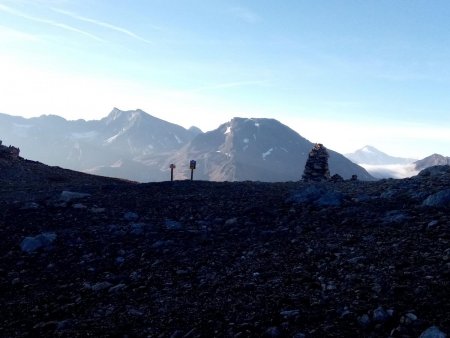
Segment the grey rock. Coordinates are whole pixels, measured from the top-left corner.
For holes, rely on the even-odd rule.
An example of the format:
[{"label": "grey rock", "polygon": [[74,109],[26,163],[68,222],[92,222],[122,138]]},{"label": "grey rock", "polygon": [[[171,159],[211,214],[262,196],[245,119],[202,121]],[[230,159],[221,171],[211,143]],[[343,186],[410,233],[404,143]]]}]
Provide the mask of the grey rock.
[{"label": "grey rock", "polygon": [[155,249],[159,249],[165,247],[166,247],[167,243],[168,242],[163,240],[159,240],[155,242],[151,245],[151,248]]},{"label": "grey rock", "polygon": [[120,283],[122,284],[118,284],[109,288],[108,292],[111,293],[115,293],[121,291],[126,288],[126,284]]},{"label": "grey rock", "polygon": [[132,223],[130,233],[134,235],[141,235],[145,232],[144,231],[146,225],[142,223]]},{"label": "grey rock", "polygon": [[432,326],[430,327],[424,331],[423,331],[419,337],[420,338],[445,338],[448,336],[443,332],[436,326]]},{"label": "grey rock", "polygon": [[132,271],[134,272],[131,272],[129,276],[132,281],[137,281],[141,279],[142,278],[142,274],[141,273],[137,271]]},{"label": "grey rock", "polygon": [[287,319],[293,318],[299,315],[300,314],[300,310],[299,309],[296,309],[292,310],[285,310],[280,312],[280,315]]},{"label": "grey rock", "polygon": [[389,199],[394,198],[397,193],[397,191],[395,190],[388,190],[381,193],[380,198]]},{"label": "grey rock", "polygon": [[166,229],[171,230],[179,230],[183,229],[183,225],[179,222],[172,220],[169,219],[165,220],[165,225]]},{"label": "grey rock", "polygon": [[388,211],[382,219],[383,222],[386,223],[400,223],[405,221],[409,219],[410,217],[407,213],[397,210],[390,210],[392,211]]},{"label": "grey rock", "polygon": [[170,336],[170,338],[179,338],[183,337],[184,334],[183,331],[179,330],[175,330]]},{"label": "grey rock", "polygon": [[234,217],[234,218],[227,219],[225,222],[225,226],[226,225],[228,226],[237,224],[238,220],[238,219]]},{"label": "grey rock", "polygon": [[136,309],[135,309],[132,308],[127,311],[128,316],[129,315],[135,317],[140,317],[144,315],[144,313],[143,312]]},{"label": "grey rock", "polygon": [[278,327],[270,327],[264,332],[263,337],[268,338],[275,338],[280,337],[283,335]]},{"label": "grey rock", "polygon": [[85,209],[88,207],[81,203],[77,203],[73,205],[72,208],[77,209]]},{"label": "grey rock", "polygon": [[363,328],[365,328],[369,326],[371,321],[370,320],[369,316],[366,314],[364,314],[357,318],[359,325]]},{"label": "grey rock", "polygon": [[368,258],[365,256],[356,256],[358,257],[354,257],[347,260],[348,263],[353,264],[357,264],[361,262],[366,260]]},{"label": "grey rock", "polygon": [[22,210],[33,209],[38,209],[40,205],[35,202],[27,202],[27,204],[26,202],[22,208],[21,208]]},{"label": "grey rock", "polygon": [[384,308],[380,306],[381,307],[379,307],[373,311],[373,315],[372,318],[374,322],[384,322],[388,320],[390,316]]},{"label": "grey rock", "polygon": [[95,292],[101,291],[105,289],[109,289],[112,285],[111,283],[104,281],[105,282],[100,282],[95,284],[90,287],[91,290]]},{"label": "grey rock", "polygon": [[67,202],[69,202],[75,199],[80,199],[91,196],[90,194],[86,193],[77,192],[67,191],[62,191],[59,199],[62,201]]},{"label": "grey rock", "polygon": [[104,208],[94,207],[89,210],[93,213],[101,213],[105,212],[106,209]]},{"label": "grey rock", "polygon": [[426,177],[431,176],[439,176],[450,173],[450,166],[448,165],[435,165],[437,166],[432,166],[425,169],[419,172],[418,176]]},{"label": "grey rock", "polygon": [[326,190],[322,188],[315,185],[312,185],[303,190],[296,192],[289,200],[289,201],[300,204],[313,202],[317,200],[323,196]]},{"label": "grey rock", "polygon": [[73,326],[73,321],[69,319],[65,320],[59,321],[56,323],[56,331],[62,331],[71,329]]},{"label": "grey rock", "polygon": [[418,319],[416,315],[412,313],[407,313],[400,318],[400,323],[406,325],[412,324],[412,323]]},{"label": "grey rock", "polygon": [[138,214],[134,212],[129,211],[125,213],[123,217],[126,221],[136,221],[139,217],[139,215]]},{"label": "grey rock", "polygon": [[315,202],[320,206],[340,206],[342,203],[344,198],[343,194],[339,192],[329,191],[328,191]]},{"label": "grey rock", "polygon": [[295,333],[292,338],[306,338],[306,334],[299,332],[297,333]]},{"label": "grey rock", "polygon": [[446,189],[438,192],[429,196],[424,200],[422,204],[423,206],[438,207],[450,206],[450,189]]},{"label": "grey rock", "polygon": [[320,206],[339,206],[343,203],[344,195],[337,191],[329,190],[323,187],[315,185],[312,185],[303,190],[294,193],[292,197],[288,199],[288,202],[292,202],[300,204],[307,204],[312,203],[316,204]]},{"label": "grey rock", "polygon": [[428,230],[435,228],[439,223],[439,221],[435,220],[431,221],[427,224],[427,229],[430,229]]},{"label": "grey rock", "polygon": [[42,233],[42,234],[32,237],[25,237],[22,241],[20,245],[22,251],[29,253],[31,253],[39,249],[44,248],[49,248],[56,239],[57,237],[56,233]]}]

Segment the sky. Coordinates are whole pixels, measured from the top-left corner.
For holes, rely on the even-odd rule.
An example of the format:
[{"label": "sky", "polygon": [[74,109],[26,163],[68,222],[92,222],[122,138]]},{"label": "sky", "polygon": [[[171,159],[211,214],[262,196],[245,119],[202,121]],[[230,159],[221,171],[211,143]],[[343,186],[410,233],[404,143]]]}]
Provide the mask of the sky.
[{"label": "sky", "polygon": [[450,2],[446,0],[246,0],[0,0],[0,113],[29,117],[52,113],[70,119],[101,119],[115,107],[124,110],[141,109],[152,115],[188,128],[194,125],[207,132],[236,116],[274,118],[287,125],[312,142],[317,142],[345,154],[369,144],[391,155],[420,159],[433,153],[450,154]]}]

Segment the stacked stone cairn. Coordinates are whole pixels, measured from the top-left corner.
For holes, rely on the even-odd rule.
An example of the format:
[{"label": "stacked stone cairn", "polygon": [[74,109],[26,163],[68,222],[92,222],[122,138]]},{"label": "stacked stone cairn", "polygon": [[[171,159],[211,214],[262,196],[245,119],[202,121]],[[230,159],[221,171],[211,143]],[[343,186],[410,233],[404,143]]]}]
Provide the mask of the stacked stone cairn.
[{"label": "stacked stone cairn", "polygon": [[328,163],[328,159],[329,155],[325,147],[321,143],[316,143],[310,152],[304,169],[304,172],[302,177],[304,181],[313,181],[315,182],[326,181],[330,179],[330,175]]}]

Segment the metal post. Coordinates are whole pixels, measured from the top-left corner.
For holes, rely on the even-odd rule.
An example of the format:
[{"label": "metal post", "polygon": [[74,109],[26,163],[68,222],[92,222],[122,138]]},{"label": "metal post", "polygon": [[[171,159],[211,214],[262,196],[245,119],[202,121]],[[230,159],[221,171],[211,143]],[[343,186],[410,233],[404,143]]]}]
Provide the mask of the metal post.
[{"label": "metal post", "polygon": [[191,182],[193,179],[193,174],[194,170],[196,167],[196,162],[195,160],[191,160],[190,162],[191,176]]},{"label": "metal post", "polygon": [[170,164],[171,174],[171,181],[173,181],[173,174],[174,168],[176,168],[175,164]]}]

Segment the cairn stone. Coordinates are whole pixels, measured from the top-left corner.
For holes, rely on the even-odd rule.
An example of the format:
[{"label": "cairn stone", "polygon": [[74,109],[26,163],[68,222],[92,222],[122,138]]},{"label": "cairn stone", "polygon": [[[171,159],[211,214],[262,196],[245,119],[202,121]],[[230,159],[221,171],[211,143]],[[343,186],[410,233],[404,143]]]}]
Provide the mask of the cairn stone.
[{"label": "cairn stone", "polygon": [[16,159],[18,158],[20,153],[20,149],[12,146],[11,145],[8,147],[2,144],[2,142],[0,139],[0,158],[12,159]]},{"label": "cairn stone", "polygon": [[325,147],[321,143],[316,143],[310,152],[305,166],[304,172],[302,177],[304,181],[316,181],[314,182],[326,181],[330,179],[330,174],[328,164],[328,159],[329,155]]}]

